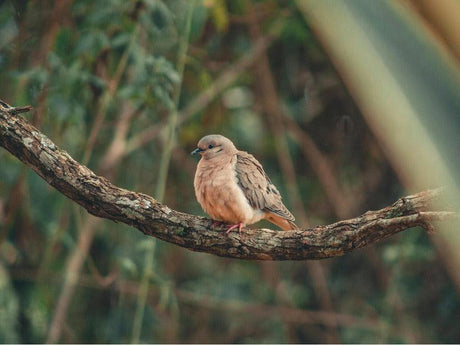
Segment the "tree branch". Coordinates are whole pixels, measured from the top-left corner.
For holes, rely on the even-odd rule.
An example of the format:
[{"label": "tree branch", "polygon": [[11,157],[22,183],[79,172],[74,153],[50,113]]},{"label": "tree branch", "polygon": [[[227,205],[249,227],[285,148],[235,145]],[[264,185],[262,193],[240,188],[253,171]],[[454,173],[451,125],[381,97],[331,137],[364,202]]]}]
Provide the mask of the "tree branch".
[{"label": "tree branch", "polygon": [[54,143],[26,120],[16,115],[25,108],[13,108],[2,102],[0,106],[0,145],[31,168],[49,184],[96,216],[127,224],[149,235],[192,250],[216,255],[243,259],[272,260],[291,260],[320,259],[339,256],[383,239],[414,226],[420,226],[432,230],[431,221],[445,221],[459,215],[453,212],[434,212],[429,209],[430,202],[442,196],[442,189],[429,190],[399,199],[392,205],[380,210],[367,212],[359,217],[313,228],[282,232],[268,229],[244,229],[242,233],[235,232],[225,235],[225,226],[212,227],[212,220],[175,211],[147,195],[127,190],[116,186],[77,162],[66,152],[57,147]]}]

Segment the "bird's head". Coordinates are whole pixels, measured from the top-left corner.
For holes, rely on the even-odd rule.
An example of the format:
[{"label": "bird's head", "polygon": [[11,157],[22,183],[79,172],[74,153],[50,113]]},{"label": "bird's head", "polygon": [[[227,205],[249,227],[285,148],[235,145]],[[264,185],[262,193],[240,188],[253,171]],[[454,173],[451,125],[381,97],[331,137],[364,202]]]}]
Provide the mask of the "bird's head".
[{"label": "bird's head", "polygon": [[227,138],[221,135],[213,134],[212,135],[208,135],[200,139],[195,150],[190,153],[193,154],[200,154],[205,160],[211,159],[216,157],[235,153],[237,150],[233,143]]}]

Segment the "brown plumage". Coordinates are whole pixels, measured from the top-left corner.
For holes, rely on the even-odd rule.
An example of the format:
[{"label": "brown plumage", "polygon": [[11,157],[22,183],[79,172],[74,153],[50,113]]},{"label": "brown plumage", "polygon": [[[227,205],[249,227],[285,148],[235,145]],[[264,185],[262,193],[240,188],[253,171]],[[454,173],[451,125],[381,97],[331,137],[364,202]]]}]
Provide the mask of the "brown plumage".
[{"label": "brown plumage", "polygon": [[294,217],[284,205],[280,193],[267,176],[261,164],[249,153],[238,150],[230,140],[220,135],[207,135],[200,140],[192,154],[199,153],[202,157],[198,163],[194,181],[195,194],[204,211],[210,215],[213,219],[222,221],[233,225],[229,228],[227,232],[237,227],[241,230],[242,226],[252,224],[262,219],[266,219],[284,230],[292,230],[297,229]]}]

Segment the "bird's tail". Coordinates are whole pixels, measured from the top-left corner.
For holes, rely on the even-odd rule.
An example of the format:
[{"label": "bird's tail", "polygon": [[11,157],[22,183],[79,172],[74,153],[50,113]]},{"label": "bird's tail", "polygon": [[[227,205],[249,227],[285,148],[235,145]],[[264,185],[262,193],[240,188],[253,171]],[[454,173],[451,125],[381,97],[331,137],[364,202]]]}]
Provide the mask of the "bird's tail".
[{"label": "bird's tail", "polygon": [[272,213],[268,213],[270,214],[267,214],[266,219],[272,223],[278,226],[283,230],[287,231],[291,230],[295,230],[299,229],[297,225],[292,221]]}]

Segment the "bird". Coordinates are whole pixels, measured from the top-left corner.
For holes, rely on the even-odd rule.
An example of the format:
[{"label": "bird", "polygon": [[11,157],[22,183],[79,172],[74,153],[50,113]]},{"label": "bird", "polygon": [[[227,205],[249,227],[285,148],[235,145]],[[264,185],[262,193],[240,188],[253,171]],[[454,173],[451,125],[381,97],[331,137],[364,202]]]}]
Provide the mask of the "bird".
[{"label": "bird", "polygon": [[258,222],[264,218],[284,230],[294,230],[299,228],[294,222],[295,218],[282,202],[282,198],[278,190],[265,172],[260,162],[252,155],[244,151],[238,150],[230,139],[218,134],[209,134],[200,139],[195,150],[191,152],[192,155],[199,154],[202,156],[198,162],[194,179],[194,187],[196,198],[205,212],[215,221],[231,224],[226,231],[227,235],[231,230],[238,228],[239,233],[243,227]]}]

